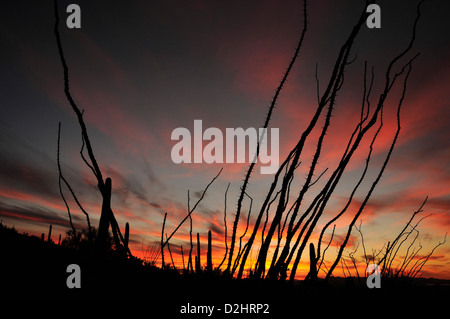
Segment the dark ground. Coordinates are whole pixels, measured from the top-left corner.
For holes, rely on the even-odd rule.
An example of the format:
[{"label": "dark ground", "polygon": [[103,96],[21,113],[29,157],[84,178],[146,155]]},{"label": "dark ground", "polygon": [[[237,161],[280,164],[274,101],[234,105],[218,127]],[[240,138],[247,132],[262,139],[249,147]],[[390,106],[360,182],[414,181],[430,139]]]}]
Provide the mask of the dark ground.
[{"label": "dark ground", "polygon": [[[359,285],[356,278],[336,278],[332,284],[298,282],[294,286],[286,283],[250,280],[235,280],[215,275],[181,275],[176,272],[143,265],[140,261],[125,260],[112,257],[101,259],[61,246],[43,241],[39,238],[19,233],[0,224],[0,286],[2,299],[133,299],[144,300],[163,310],[179,314],[182,305],[215,305],[223,308],[225,303],[233,304],[268,303],[273,313],[300,306],[307,300],[388,300],[450,300],[450,281],[433,279],[396,280],[396,281],[382,279],[382,287],[378,289],[370,289],[364,285]],[[69,289],[66,285],[66,280],[69,275],[65,270],[69,264],[78,264],[81,269],[81,289]]]}]

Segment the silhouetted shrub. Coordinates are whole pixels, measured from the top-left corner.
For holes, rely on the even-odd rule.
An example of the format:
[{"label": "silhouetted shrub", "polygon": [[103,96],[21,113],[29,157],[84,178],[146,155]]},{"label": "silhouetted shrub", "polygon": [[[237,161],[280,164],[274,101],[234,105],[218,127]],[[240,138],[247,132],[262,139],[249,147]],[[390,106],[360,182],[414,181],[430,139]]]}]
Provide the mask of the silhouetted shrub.
[{"label": "silhouetted shrub", "polygon": [[[92,227],[90,229],[84,228],[79,231],[75,232],[71,229],[66,232],[66,237],[62,240],[61,245],[75,250],[84,252],[86,251],[90,251],[93,249],[95,241],[98,231],[96,228]],[[115,250],[115,247],[113,242],[112,235],[108,232],[107,245],[107,251],[111,252]]]}]

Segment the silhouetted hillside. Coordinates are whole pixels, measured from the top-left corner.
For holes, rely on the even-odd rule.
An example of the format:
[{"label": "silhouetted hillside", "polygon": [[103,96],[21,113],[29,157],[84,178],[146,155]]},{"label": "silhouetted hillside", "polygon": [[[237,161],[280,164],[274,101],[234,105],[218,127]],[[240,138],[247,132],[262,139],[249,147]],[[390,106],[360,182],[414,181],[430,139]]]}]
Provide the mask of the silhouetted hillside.
[{"label": "silhouetted hillside", "polygon": [[[112,254],[103,258],[98,258],[91,252],[77,250],[45,241],[37,237],[19,233],[15,230],[0,224],[1,288],[3,297],[14,299],[62,299],[66,298],[99,299],[138,299],[150,301],[162,300],[163,304],[176,306],[188,302],[252,302],[259,303],[268,302],[275,307],[292,307],[308,299],[366,299],[370,298],[381,299],[448,299],[450,290],[450,281],[431,279],[416,279],[409,281],[382,281],[382,289],[369,289],[358,284],[356,278],[336,278],[331,285],[304,282],[293,285],[277,281],[248,280],[248,279],[237,280],[217,275],[183,275],[172,269],[166,270],[146,265],[139,259],[127,259],[116,257]],[[66,271],[68,264],[78,264],[81,269],[81,289],[68,289],[65,281],[69,275]]]}]

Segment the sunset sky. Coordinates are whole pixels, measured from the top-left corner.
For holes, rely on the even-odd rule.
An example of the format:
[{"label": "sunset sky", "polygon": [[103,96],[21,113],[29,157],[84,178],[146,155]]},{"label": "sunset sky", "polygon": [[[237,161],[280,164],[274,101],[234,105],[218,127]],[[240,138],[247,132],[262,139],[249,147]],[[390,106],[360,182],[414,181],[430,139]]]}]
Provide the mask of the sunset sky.
[{"label": "sunset sky", "polygon": [[[302,1],[215,1],[199,0],[177,1],[60,1],[61,35],[70,74],[70,91],[84,115],[95,154],[103,174],[112,178],[113,190],[112,207],[121,229],[130,222],[132,253],[145,258],[145,251],[160,239],[163,219],[167,211],[166,231],[170,234],[187,213],[188,189],[192,206],[199,198],[204,188],[223,166],[223,170],[193,214],[193,233],[199,232],[205,246],[209,229],[213,234],[214,263],[218,265],[224,254],[224,196],[228,183],[227,216],[229,238],[240,189],[248,164],[174,164],[171,159],[171,151],[176,142],[171,140],[172,131],[181,126],[193,131],[194,120],[202,119],[204,128],[259,128],[263,125],[267,109],[295,49],[303,24]],[[61,160],[63,172],[89,214],[92,224],[98,226],[101,198],[93,174],[80,158],[81,134],[77,120],[64,95],[63,75],[53,31],[54,22],[53,1],[8,1],[0,5],[1,62],[0,155],[0,219],[3,224],[39,236],[53,224],[53,240],[70,229],[67,211],[59,193],[56,157],[58,125],[61,121]],[[450,228],[450,59],[450,29],[447,15],[450,9],[448,0],[424,2],[416,40],[408,58],[421,53],[414,62],[401,115],[402,129],[393,154],[384,174],[360,219],[366,247],[370,252],[393,240],[428,195],[428,201],[418,219],[430,214],[419,226],[422,257],[443,239]],[[308,4],[308,30],[298,59],[277,103],[270,126],[279,129],[281,162],[297,142],[317,106],[315,71],[317,62],[320,93],[325,89],[339,49],[355,24],[363,7],[358,0],[329,1],[321,0]],[[363,86],[364,61],[374,69],[373,106],[383,88],[386,65],[408,45],[416,12],[416,1],[380,1],[382,28],[378,29],[363,28],[352,49],[355,62],[348,67],[317,170],[318,174],[328,167],[331,173],[342,154],[352,131],[359,120]],[[376,144],[368,176],[350,209],[336,224],[336,235],[327,256],[333,261],[355,210],[364,198],[388,151],[396,129],[395,113],[400,91],[395,88],[385,107],[384,127]],[[362,171],[374,129],[350,163],[319,224],[318,229],[341,209]],[[450,239],[433,254],[423,271],[423,276],[450,279]],[[274,176],[259,174],[259,167],[252,176],[247,193],[253,198],[252,223]],[[298,193],[310,164],[323,121],[323,116],[305,149],[292,189]],[[189,247],[189,223],[185,223],[170,243],[177,266],[182,267],[180,246]],[[81,29],[67,29],[65,9],[72,2],[81,6]],[[70,200],[74,225],[79,229],[87,226],[85,216]],[[249,203],[247,198],[237,236],[244,232]],[[360,240],[360,235],[354,230],[347,251],[355,250]],[[305,275],[306,259],[298,272],[300,278]],[[330,175],[326,173],[316,186],[318,190]],[[361,262],[361,244],[356,254]],[[310,238],[316,244],[318,233]]]}]

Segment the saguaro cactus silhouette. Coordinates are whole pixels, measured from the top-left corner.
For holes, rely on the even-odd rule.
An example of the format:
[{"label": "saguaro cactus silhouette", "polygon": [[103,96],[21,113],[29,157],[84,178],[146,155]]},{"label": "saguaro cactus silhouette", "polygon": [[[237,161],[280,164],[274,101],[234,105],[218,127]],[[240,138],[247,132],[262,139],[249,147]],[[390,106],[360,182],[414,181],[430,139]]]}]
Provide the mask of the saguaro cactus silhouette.
[{"label": "saguaro cactus silhouette", "polygon": [[109,178],[107,178],[104,184],[102,196],[103,196],[102,202],[102,206],[98,232],[97,243],[98,247],[103,248],[103,246],[106,242],[106,240],[110,222],[109,213],[111,209],[111,200],[112,180]]},{"label": "saguaro cactus silhouette", "polygon": [[208,243],[207,260],[207,266],[206,268],[207,272],[211,273],[212,271],[212,245],[211,230],[209,230],[208,233]]},{"label": "saguaro cactus silhouette", "polygon": [[201,273],[201,255],[200,240],[199,233],[197,233],[197,256],[195,258],[195,263],[196,273],[199,274]]},{"label": "saguaro cactus silhouette", "polygon": [[128,249],[129,239],[129,237],[130,227],[128,222],[126,222],[125,228],[124,241],[124,245],[125,249]]},{"label": "saguaro cactus silhouette", "polygon": [[310,243],[309,250],[310,261],[310,265],[309,278],[312,280],[316,280],[317,278],[316,258],[315,253],[315,248],[313,243]]},{"label": "saguaro cactus silhouette", "polygon": [[52,225],[49,225],[49,228],[47,241],[50,242],[51,242],[52,229]]}]

